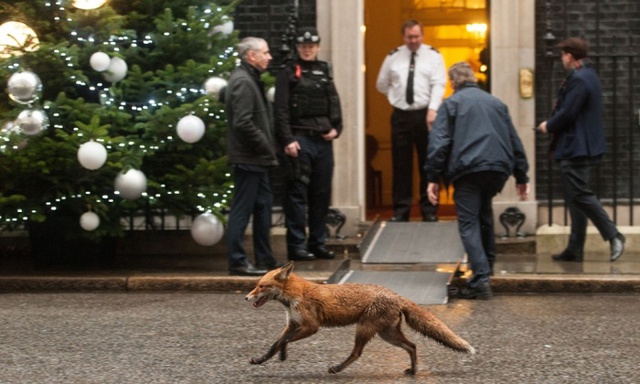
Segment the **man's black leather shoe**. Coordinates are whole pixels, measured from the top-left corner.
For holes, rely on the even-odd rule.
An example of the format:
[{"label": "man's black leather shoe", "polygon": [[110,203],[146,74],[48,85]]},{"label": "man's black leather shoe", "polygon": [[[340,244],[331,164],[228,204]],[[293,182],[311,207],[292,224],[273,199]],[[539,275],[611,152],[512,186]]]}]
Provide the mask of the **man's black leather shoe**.
[{"label": "man's black leather shoe", "polygon": [[554,254],[550,257],[555,261],[561,261],[578,262],[582,262],[583,260],[583,254],[581,253],[573,253],[573,252],[566,249],[565,250],[558,254]]},{"label": "man's black leather shoe", "polygon": [[335,257],[335,253],[331,251],[324,247],[315,247],[317,248],[312,248],[311,251],[315,256],[316,258],[325,259],[334,259]]},{"label": "man's black leather shoe", "polygon": [[280,262],[276,262],[272,264],[263,265],[265,264],[257,264],[255,268],[262,269],[269,271],[276,269],[281,268],[284,264]]},{"label": "man's black leather shoe", "polygon": [[243,266],[238,266],[230,268],[229,275],[247,276],[261,276],[268,272],[266,269],[261,269],[254,267],[252,264],[248,263]]},{"label": "man's black leather shoe", "polygon": [[464,299],[474,299],[489,300],[492,296],[492,292],[488,282],[473,288],[469,287],[461,289],[458,295],[459,298]]},{"label": "man's black leather shoe", "polygon": [[620,232],[614,238],[610,240],[610,261],[616,261],[623,253],[626,239]]},{"label": "man's black leather shoe", "polygon": [[388,221],[391,222],[407,222],[408,220],[408,218],[404,218],[406,217],[396,215],[396,216],[391,217]]},{"label": "man's black leather shoe", "polygon": [[314,254],[307,251],[307,250],[303,249],[299,249],[294,251],[290,251],[288,255],[288,259],[294,261],[308,261],[315,260],[316,258]]}]

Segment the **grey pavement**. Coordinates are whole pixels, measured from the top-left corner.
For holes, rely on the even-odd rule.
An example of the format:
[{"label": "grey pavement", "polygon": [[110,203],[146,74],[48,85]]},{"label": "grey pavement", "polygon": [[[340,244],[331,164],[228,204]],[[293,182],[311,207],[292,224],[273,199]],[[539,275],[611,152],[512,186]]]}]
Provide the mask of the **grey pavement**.
[{"label": "grey pavement", "polygon": [[0,367],[1,383],[274,383],[595,383],[640,383],[640,329],[637,325],[640,308],[637,295],[610,294],[500,295],[489,301],[456,301],[427,308],[473,345],[479,353],[472,356],[454,352],[408,330],[407,337],[418,345],[418,372],[414,378],[402,374],[409,362],[407,353],[376,338],[365,348],[361,358],[338,375],[329,375],[328,367],[344,359],[353,347],[354,327],[324,329],[308,339],[290,344],[288,361],[281,362],[276,357],[259,366],[249,364],[249,358],[263,354],[278,335],[285,322],[285,313],[280,304],[272,302],[257,310],[244,300],[244,293],[184,292],[102,293],[0,293]]},{"label": "grey pavement", "polygon": [[[18,259],[14,260],[13,269],[8,268],[7,257],[0,257],[0,292],[25,292],[100,291],[104,292],[173,291],[220,291],[231,292],[251,289],[257,278],[229,276],[226,255],[225,240],[212,247],[201,247],[192,240],[188,231],[167,231],[162,238],[151,242],[143,236],[145,231],[140,231],[118,242],[117,266],[87,268],[62,266],[34,271],[24,267],[20,269]],[[498,254],[491,286],[496,293],[560,293],[567,292],[586,293],[640,293],[640,252],[631,250],[614,263],[609,262],[607,255],[594,253],[586,255],[584,263],[560,262],[551,261],[549,254],[535,254],[535,238],[530,237],[523,239],[497,239]],[[336,252],[336,259],[296,263],[295,269],[297,273],[308,279],[319,282],[328,280],[345,260],[349,260],[353,269],[376,269],[376,265],[363,265],[359,259],[359,245],[363,238],[354,236],[344,239],[330,238],[327,245]],[[282,230],[272,237],[272,247],[276,258],[282,262],[286,262],[286,242]],[[395,269],[412,270],[424,268],[424,265],[405,264],[390,266]],[[450,271],[453,265],[435,265],[436,269]],[[247,253],[252,255],[251,240],[247,238]],[[462,283],[461,279],[454,279],[453,284]]]}]

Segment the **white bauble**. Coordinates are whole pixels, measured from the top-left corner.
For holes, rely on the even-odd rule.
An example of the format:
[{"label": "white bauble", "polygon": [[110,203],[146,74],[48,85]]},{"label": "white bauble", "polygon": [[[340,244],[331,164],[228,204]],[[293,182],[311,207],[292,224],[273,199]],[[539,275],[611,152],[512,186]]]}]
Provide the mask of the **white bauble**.
[{"label": "white bauble", "polygon": [[80,220],[80,225],[84,230],[88,231],[92,231],[96,229],[97,229],[100,224],[100,219],[98,215],[96,213],[89,211],[81,215]]},{"label": "white bauble", "polygon": [[73,4],[76,8],[84,10],[89,10],[96,9],[104,5],[105,4],[107,0],[74,0]]},{"label": "white bauble", "polygon": [[38,110],[28,109],[22,111],[18,116],[14,122],[15,125],[18,126],[23,133],[30,136],[36,135],[47,128],[49,124],[49,120],[47,114],[42,110]]},{"label": "white bauble", "polygon": [[234,25],[233,21],[229,20],[230,21],[227,21],[222,24],[216,25],[212,30],[212,34],[221,33],[225,36],[226,36],[230,35],[233,31],[234,29]]},{"label": "white bauble", "polygon": [[95,52],[90,58],[90,66],[95,70],[99,72],[103,72],[109,68],[111,61],[109,55],[103,52]]},{"label": "white bauble", "polygon": [[211,246],[219,242],[222,238],[224,234],[224,227],[221,221],[216,216],[211,213],[204,213],[195,218],[191,228],[191,234],[194,240],[199,244],[205,246]]},{"label": "white bauble", "polygon": [[101,144],[92,140],[81,145],[78,150],[77,155],[78,160],[83,167],[90,170],[95,170],[103,166],[106,161],[107,157],[107,151],[105,147]]},{"label": "white bauble", "polygon": [[103,72],[103,76],[105,80],[113,83],[118,82],[125,78],[127,73],[128,67],[125,61],[118,57],[114,57],[110,59],[109,66],[105,72]]},{"label": "white bauble", "polygon": [[119,193],[122,198],[129,200],[134,200],[140,197],[147,189],[147,179],[143,172],[133,169],[131,169],[125,173],[119,173],[115,180],[115,188]]},{"label": "white bauble", "polygon": [[21,104],[30,104],[36,101],[40,96],[42,89],[42,84],[40,78],[32,72],[28,71],[21,71],[23,72],[18,72],[11,75],[7,82],[7,91],[10,98],[15,101]]},{"label": "white bauble", "polygon": [[204,85],[204,89],[207,94],[212,96],[219,101],[220,92],[223,88],[227,86],[227,80],[219,77],[211,77],[205,81]]},{"label": "white bauble", "polygon": [[267,91],[266,96],[269,102],[270,101],[272,104],[275,100],[275,85],[274,87],[270,87]]},{"label": "white bauble", "polygon": [[198,141],[203,137],[205,130],[205,125],[203,121],[198,117],[193,115],[189,115],[180,119],[178,123],[176,128],[177,134],[182,140],[188,143],[194,143]]}]

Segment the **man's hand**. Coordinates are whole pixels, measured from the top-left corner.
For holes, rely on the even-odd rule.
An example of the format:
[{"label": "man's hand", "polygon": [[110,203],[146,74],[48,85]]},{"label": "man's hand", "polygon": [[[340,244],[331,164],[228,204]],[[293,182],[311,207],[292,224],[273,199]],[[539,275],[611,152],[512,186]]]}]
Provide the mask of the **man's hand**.
[{"label": "man's hand", "polygon": [[431,131],[432,125],[433,124],[435,120],[437,115],[437,111],[432,109],[428,109],[427,113],[426,122],[428,130],[429,131]]},{"label": "man's hand", "polygon": [[521,200],[527,200],[530,190],[530,186],[527,182],[527,184],[516,184],[516,190]]},{"label": "man's hand", "polygon": [[539,125],[536,129],[536,131],[541,133],[545,134],[548,132],[547,129],[547,123],[548,122],[544,121],[543,122],[539,124]]},{"label": "man's hand", "polygon": [[299,141],[295,141],[285,146],[284,150],[287,155],[293,157],[298,157],[298,152],[301,148],[298,142]]},{"label": "man's hand", "polygon": [[439,191],[440,187],[439,183],[437,183],[429,182],[427,188],[427,195],[430,202],[434,205],[438,205],[439,197]]},{"label": "man's hand", "polygon": [[338,134],[337,130],[335,128],[331,128],[331,130],[325,134],[322,135],[323,139],[326,141],[330,141],[334,139]]}]

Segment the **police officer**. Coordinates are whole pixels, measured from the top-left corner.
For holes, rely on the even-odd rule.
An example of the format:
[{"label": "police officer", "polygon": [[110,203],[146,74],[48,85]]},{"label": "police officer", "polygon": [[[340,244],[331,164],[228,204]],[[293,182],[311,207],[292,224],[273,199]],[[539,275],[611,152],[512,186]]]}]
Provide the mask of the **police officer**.
[{"label": "police officer", "polygon": [[[284,205],[288,259],[302,261],[318,258],[332,259],[335,255],[325,247],[327,235],[326,220],[330,202],[334,162],[332,141],[340,135],[342,128],[342,120],[339,97],[333,81],[330,63],[317,60],[320,38],[315,28],[300,28],[295,39],[298,58],[280,71],[276,78],[275,109],[276,135],[286,155],[287,178]],[[307,220],[309,230],[307,239],[306,228]]]},{"label": "police officer", "polygon": [[[390,221],[409,221],[412,206],[414,150],[416,153],[420,167],[427,160],[428,130],[434,121],[445,91],[446,79],[446,71],[442,55],[434,48],[423,43],[422,24],[416,20],[408,20],[402,24],[403,39],[404,45],[393,50],[385,59],[379,73],[376,84],[377,89],[386,96],[393,107],[391,122],[393,185],[392,189],[394,214]],[[437,206],[429,202],[426,192],[427,183],[424,173],[420,171],[419,176],[420,205],[423,221],[437,221]]]}]

